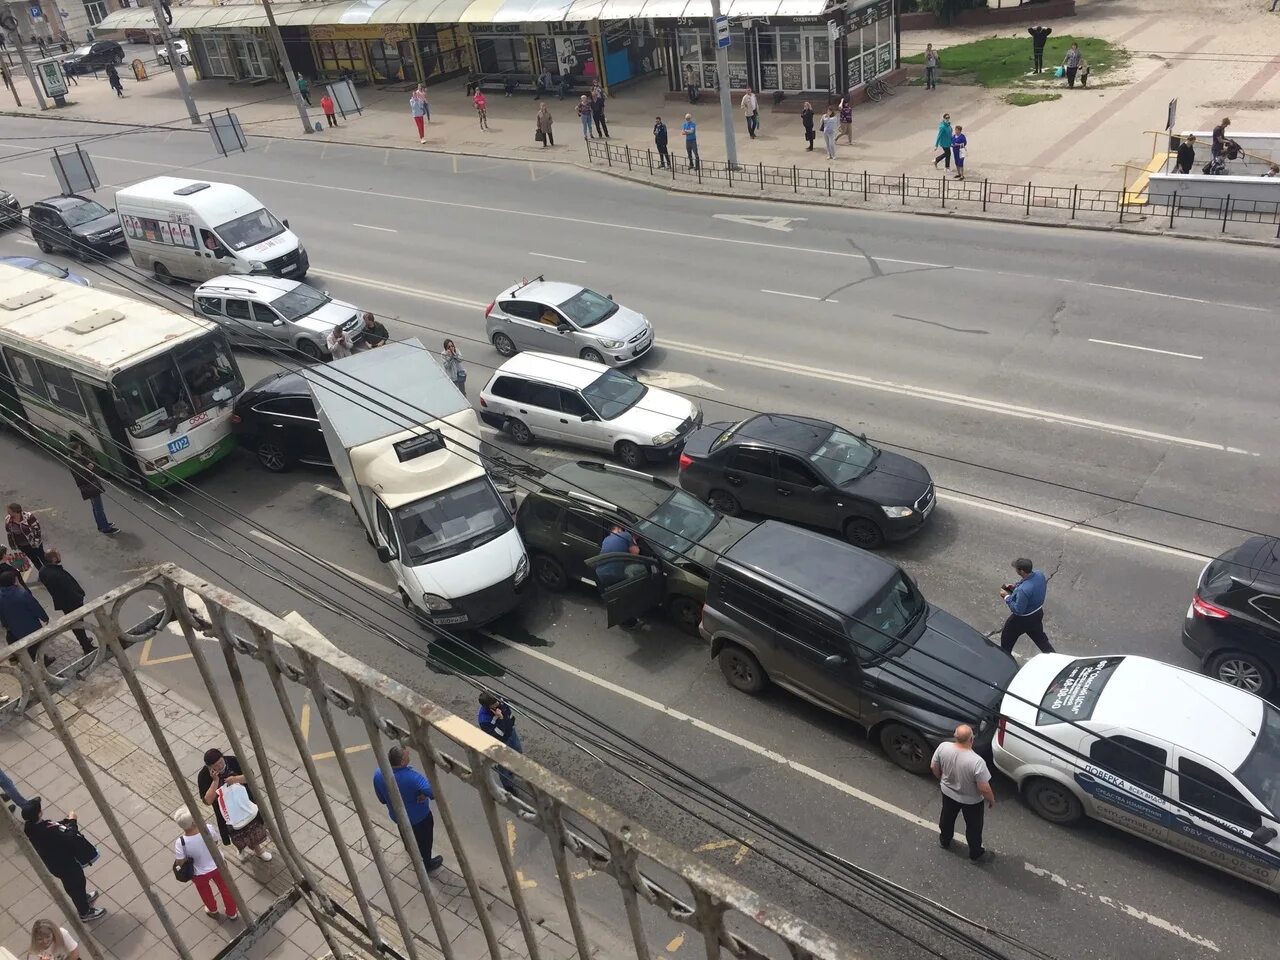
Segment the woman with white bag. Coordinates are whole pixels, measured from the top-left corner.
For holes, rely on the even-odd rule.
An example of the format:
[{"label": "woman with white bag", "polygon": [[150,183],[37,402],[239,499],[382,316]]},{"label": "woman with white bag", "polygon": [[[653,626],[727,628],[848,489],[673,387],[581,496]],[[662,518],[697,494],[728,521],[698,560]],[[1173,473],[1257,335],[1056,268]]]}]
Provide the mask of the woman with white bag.
[{"label": "woman with white bag", "polygon": [[243,857],[247,850],[264,862],[272,860],[272,854],[260,847],[270,838],[238,760],[233,755],[225,755],[215,747],[205,753],[203,767],[197,777],[197,790],[206,804],[213,807],[223,843],[233,845]]}]

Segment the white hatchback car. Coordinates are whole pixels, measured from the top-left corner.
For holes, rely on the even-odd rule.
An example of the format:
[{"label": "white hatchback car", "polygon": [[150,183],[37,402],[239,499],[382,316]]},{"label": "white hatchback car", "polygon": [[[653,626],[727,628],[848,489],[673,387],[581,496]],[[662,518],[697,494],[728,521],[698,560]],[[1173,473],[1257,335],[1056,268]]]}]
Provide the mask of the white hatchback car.
[{"label": "white hatchback car", "polygon": [[613,453],[629,468],[639,469],[649,462],[678,457],[687,436],[703,422],[700,407],[677,394],[651,387],[618,370],[586,360],[524,352],[504,362],[480,393],[480,417],[494,429],[506,429],[517,443],[528,444],[538,439]]},{"label": "white hatchback car", "polygon": [[[175,51],[182,65],[190,65],[191,63],[188,44],[186,40],[176,39],[173,42]],[[169,58],[167,49],[164,44],[159,44],[157,51],[157,55],[158,63],[162,65],[169,65]]]},{"label": "white hatchback car", "polygon": [[232,342],[244,345],[293,348],[314,361],[328,357],[326,337],[339,323],[354,340],[363,326],[359,310],[352,304],[331,298],[327,293],[300,281],[266,276],[225,275],[203,282],[194,290],[193,307],[195,314],[220,324]]},{"label": "white hatchback car", "polygon": [[1061,654],[1041,654],[1026,662],[1008,686],[993,748],[995,766],[1016,782],[1023,797],[1035,812],[1051,822],[1068,824],[1088,815],[1266,888],[1280,892],[1280,710],[1249,692],[1162,662],[1130,655],[1078,658]]}]

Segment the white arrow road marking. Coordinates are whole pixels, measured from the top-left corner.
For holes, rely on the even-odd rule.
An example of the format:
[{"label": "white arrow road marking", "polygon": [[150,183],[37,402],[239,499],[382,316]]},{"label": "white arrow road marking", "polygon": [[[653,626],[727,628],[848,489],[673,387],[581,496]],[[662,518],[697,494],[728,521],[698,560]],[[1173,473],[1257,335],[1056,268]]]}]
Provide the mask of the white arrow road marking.
[{"label": "white arrow road marking", "polygon": [[724,389],[698,376],[678,372],[656,371],[645,371],[637,376],[638,380],[647,385],[669,390],[677,391],[687,389],[710,389],[720,391]]},{"label": "white arrow road marking", "polygon": [[714,218],[744,224],[782,232],[791,232],[790,222],[803,222],[808,218],[793,218],[777,216],[768,216],[725,214],[714,214]]}]

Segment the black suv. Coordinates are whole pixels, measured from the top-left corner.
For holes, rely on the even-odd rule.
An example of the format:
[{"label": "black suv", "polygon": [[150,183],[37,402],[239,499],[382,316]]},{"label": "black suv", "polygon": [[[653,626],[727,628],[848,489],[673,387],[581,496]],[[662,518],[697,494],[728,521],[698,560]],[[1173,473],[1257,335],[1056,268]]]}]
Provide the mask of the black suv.
[{"label": "black suv", "polygon": [[1014,659],[970,626],[926,601],[911,578],[893,562],[829,537],[775,521],[765,521],[737,541],[716,563],[699,627],[729,684],[746,693],[759,694],[770,681],[816,704],[861,724],[899,766],[918,775],[928,770],[934,746],[952,736],[957,723],[971,723],[984,750],[992,740],[1004,691],[1018,669]]},{"label": "black suv", "polygon": [[710,573],[718,555],[755,527],[754,523],[721,516],[691,495],[658,478],[613,465],[579,460],[545,475],[542,488],[526,497],[517,514],[517,527],[530,554],[536,579],[548,591],[565,590],[574,579],[595,585],[594,572],[601,545],[612,524],[619,523],[637,537],[642,554],[628,558],[626,578],[604,590],[609,626],[616,626],[660,605],[684,631],[698,635],[698,624]]},{"label": "black suv", "polygon": [[102,69],[109,65],[118,65],[124,62],[125,56],[123,49],[118,42],[111,40],[99,40],[79,47],[62,60],[65,71],[74,74],[83,74]]},{"label": "black suv", "polygon": [[836,532],[858,547],[873,549],[888,541],[899,540],[919,531],[935,505],[935,489],[927,469],[916,461],[881,449],[833,423],[801,416],[762,414],[739,422],[710,424],[688,435],[680,461],[680,485],[728,516],[746,511]]},{"label": "black suv", "polygon": [[1202,572],[1183,626],[1183,645],[1201,658],[1203,670],[1212,677],[1269,699],[1276,691],[1276,679],[1280,671],[1280,539],[1256,535],[1208,564]]},{"label": "black suv", "polygon": [[114,208],[109,210],[93,200],[76,194],[48,198],[32,204],[27,214],[33,239],[42,252],[51,253],[57,248],[65,249],[73,255],[82,256],[89,251],[111,252],[124,245],[123,229]]}]

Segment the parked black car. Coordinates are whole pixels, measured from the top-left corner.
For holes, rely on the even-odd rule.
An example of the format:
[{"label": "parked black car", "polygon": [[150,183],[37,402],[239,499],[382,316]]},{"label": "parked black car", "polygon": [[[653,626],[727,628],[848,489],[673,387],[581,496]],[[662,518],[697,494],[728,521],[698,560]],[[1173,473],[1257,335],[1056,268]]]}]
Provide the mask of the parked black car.
[{"label": "parked black car", "polygon": [[1004,692],[1018,668],[1014,659],[972,627],[928,602],[910,577],[895,563],[830,537],[777,521],[765,521],[737,541],[716,561],[699,627],[728,682],[738,690],[759,695],[771,682],[865,727],[895,763],[914,774],[926,772],[935,745],[951,737],[959,722],[974,726],[977,748],[985,750],[993,739]]},{"label": "parked black car", "polygon": [[244,393],[236,404],[232,418],[232,429],[240,444],[254,453],[263,467],[272,472],[286,472],[298,462],[331,467],[331,459],[305,378],[296,373],[286,371],[273,374],[260,381]]},{"label": "parked black car", "polygon": [[125,56],[123,49],[119,43],[113,40],[99,40],[77,48],[69,55],[62,60],[66,72],[74,74],[84,74],[100,70],[109,65],[123,63]]},{"label": "parked black car", "polygon": [[21,203],[13,193],[7,190],[0,189],[0,226],[8,227],[21,223],[23,218]]},{"label": "parked black car", "polygon": [[1183,625],[1183,644],[1201,659],[1204,672],[1219,680],[1269,699],[1275,694],[1280,673],[1280,539],[1256,535],[1211,562],[1203,570]]},{"label": "parked black car", "polygon": [[680,486],[706,501],[717,510],[731,516],[747,511],[836,532],[857,546],[869,549],[910,536],[920,529],[935,505],[935,488],[926,467],[911,459],[882,450],[833,423],[806,417],[775,414],[762,414],[741,421],[710,424],[688,435],[680,461]]},{"label": "parked black car", "polygon": [[95,201],[79,195],[68,195],[48,198],[32,204],[27,214],[33,239],[42,252],[50,253],[59,247],[78,257],[93,251],[109,253],[124,247],[124,234],[119,218],[114,209],[107,209]]},{"label": "parked black car", "polygon": [[535,576],[543,588],[561,592],[574,581],[596,582],[590,561],[600,554],[600,545],[615,521],[637,536],[642,553],[630,561],[636,575],[605,591],[609,627],[617,625],[660,606],[681,629],[696,636],[711,567],[721,553],[754,527],[754,523],[722,516],[688,493],[659,478],[614,465],[580,460],[546,474],[539,489],[526,496],[517,513],[517,527],[530,555]]}]

